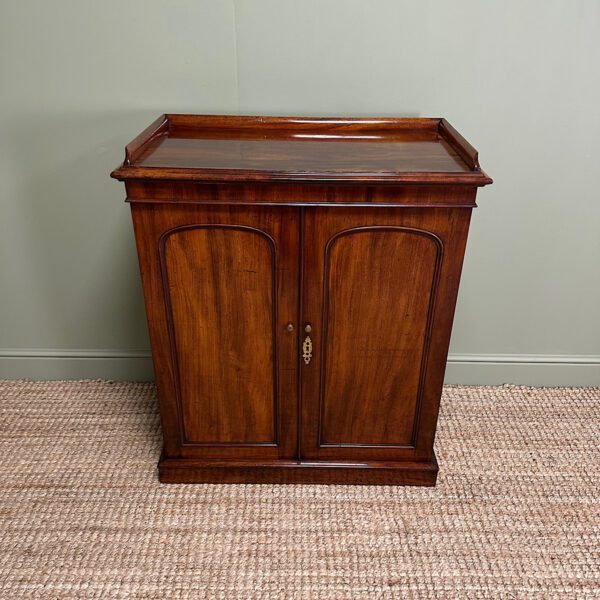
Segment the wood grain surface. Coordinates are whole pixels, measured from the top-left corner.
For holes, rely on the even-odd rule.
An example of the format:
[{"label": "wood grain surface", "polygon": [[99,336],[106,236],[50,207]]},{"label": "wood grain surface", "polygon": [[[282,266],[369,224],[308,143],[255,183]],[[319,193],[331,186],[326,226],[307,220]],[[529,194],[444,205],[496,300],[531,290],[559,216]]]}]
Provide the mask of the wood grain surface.
[{"label": "wood grain surface", "polygon": [[442,252],[441,241],[435,236],[420,230],[387,226],[348,228],[329,239],[325,252],[323,327],[324,333],[321,381],[321,445],[412,445],[415,414],[431,304],[437,285]]},{"label": "wood grain surface", "polygon": [[259,230],[232,226],[191,225],[172,230],[162,240],[163,282],[173,326],[185,438],[188,442],[220,444],[276,443],[277,414],[275,357],[276,309],[275,246],[273,240]]},{"label": "wood grain surface", "polygon": [[360,119],[162,115],[127,146],[125,163],[111,175],[124,181],[133,216],[160,406],[164,443],[159,476],[164,482],[270,482],[407,484],[434,485],[438,472],[433,447],[449,342],[469,224],[478,188],[492,182],[480,168],[477,151],[444,119]]},{"label": "wood grain surface", "polygon": [[302,410],[301,455],[304,459],[331,460],[431,460],[433,442],[456,298],[471,209],[331,208],[304,209],[302,319],[312,326],[313,359],[309,365],[302,365]]},{"label": "wood grain surface", "polygon": [[124,180],[136,179],[228,182],[269,181],[423,183],[450,183],[480,186],[492,182],[480,169],[475,149],[442,118],[409,118],[367,119],[291,117],[253,117],[218,115],[162,115],[128,146],[124,164],[113,172],[113,177]]}]

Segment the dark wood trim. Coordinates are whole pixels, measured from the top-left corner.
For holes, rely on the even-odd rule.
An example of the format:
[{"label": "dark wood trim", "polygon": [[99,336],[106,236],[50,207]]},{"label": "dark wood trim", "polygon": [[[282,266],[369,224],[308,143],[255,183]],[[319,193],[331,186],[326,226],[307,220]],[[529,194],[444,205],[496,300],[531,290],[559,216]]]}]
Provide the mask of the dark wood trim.
[{"label": "dark wood trim", "polygon": [[297,341],[297,371],[298,375],[297,382],[297,456],[298,460],[302,460],[302,421],[302,371],[303,367],[302,350],[302,346],[304,337],[302,333],[305,320],[303,312],[303,305],[304,287],[303,282],[305,266],[304,262],[305,212],[305,207],[299,208],[299,246],[298,250],[297,307],[297,328],[298,332]]},{"label": "dark wood trim", "polygon": [[[478,156],[478,151],[451,125],[446,119],[442,118],[439,123],[438,131],[441,137],[446,140],[461,157],[473,170],[483,173],[480,166]],[[491,178],[489,183],[492,183]]]},{"label": "dark wood trim", "polygon": [[246,184],[242,183],[221,185],[217,184],[184,182],[169,182],[130,180],[126,182],[127,194],[127,201],[131,203],[168,203],[217,205],[304,206],[356,206],[421,207],[425,208],[462,206],[472,208],[476,206],[476,187],[467,185],[447,186],[394,185],[384,186],[317,184],[264,183]]},{"label": "dark wood trim", "polygon": [[[279,202],[249,202],[242,201],[233,203],[221,203],[225,205],[254,206],[258,205],[271,207],[282,206],[295,206],[304,208],[313,207],[324,207],[329,208],[333,204],[325,202],[287,202],[283,201]],[[405,203],[392,204],[388,203],[376,203],[378,204],[359,202],[341,202],[334,205],[338,207],[375,208],[414,208],[418,205]],[[146,198],[142,199],[128,198],[124,201],[131,204],[191,204],[192,202],[181,201],[175,199],[167,200]],[[417,208],[451,208],[460,207],[475,208],[476,204],[465,204],[438,203],[434,204],[419,204]],[[192,203],[201,205],[214,206],[215,202],[205,201],[197,201]]]},{"label": "dark wood trim", "polygon": [[144,147],[152,141],[160,136],[167,135],[170,129],[170,122],[165,114],[160,116],[127,145],[125,151],[125,155],[124,166],[131,166],[143,151]]},{"label": "dark wood trim", "polygon": [[388,132],[392,129],[412,130],[417,129],[433,131],[437,130],[441,118],[415,117],[388,117],[384,118],[362,117],[323,117],[301,116],[270,116],[248,115],[213,115],[171,114],[162,115],[167,118],[175,129],[191,129],[204,130],[217,129],[221,131],[226,130],[234,132],[259,129],[273,132],[278,130],[284,132],[295,131],[352,133],[381,132]]},{"label": "dark wood trim", "polygon": [[255,461],[251,462],[235,461],[215,461],[191,459],[172,459],[161,457],[158,467],[160,482],[165,483],[243,483],[266,484],[336,484],[367,485],[408,485],[435,486],[438,472],[437,461],[434,454],[431,460],[426,462],[377,462],[353,463],[317,461]]},{"label": "dark wood trim", "polygon": [[282,171],[230,169],[199,169],[193,170],[180,168],[124,166],[113,171],[111,176],[120,180],[137,179],[218,183],[237,182],[304,182],[323,183],[327,182],[346,183],[409,184],[462,184],[480,187],[493,182],[483,171],[459,173],[439,172],[405,172],[391,173],[381,172],[338,172]]}]

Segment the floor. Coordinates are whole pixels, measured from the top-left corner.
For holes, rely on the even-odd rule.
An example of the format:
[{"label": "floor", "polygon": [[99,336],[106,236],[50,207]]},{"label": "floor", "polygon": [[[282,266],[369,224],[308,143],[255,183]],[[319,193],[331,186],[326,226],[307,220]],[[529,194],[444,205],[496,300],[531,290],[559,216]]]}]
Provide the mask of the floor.
[{"label": "floor", "polygon": [[436,488],[346,486],[160,485],[155,471],[161,437],[154,388],[149,384],[98,381],[60,382],[1,381],[0,394],[0,598],[212,598],[235,599],[304,598],[599,598],[600,590],[600,388],[538,389],[519,387],[446,387],[436,446],[441,471]]}]

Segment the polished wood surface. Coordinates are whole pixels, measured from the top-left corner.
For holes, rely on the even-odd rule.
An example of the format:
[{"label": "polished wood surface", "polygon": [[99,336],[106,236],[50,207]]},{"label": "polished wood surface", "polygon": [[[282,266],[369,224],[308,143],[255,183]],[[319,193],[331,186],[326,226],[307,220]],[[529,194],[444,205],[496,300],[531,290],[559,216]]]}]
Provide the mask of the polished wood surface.
[{"label": "polished wood surface", "polygon": [[310,459],[383,460],[430,459],[458,285],[471,209],[435,209],[337,208],[306,209],[304,221],[303,306],[302,319],[311,324],[314,349],[312,363],[303,366],[301,457]]},{"label": "polished wood surface", "polygon": [[462,185],[451,186],[441,185],[394,185],[376,186],[372,185],[306,184],[296,183],[246,184],[242,183],[226,184],[181,182],[177,181],[141,180],[126,180],[127,201],[133,203],[161,203],[182,204],[187,203],[211,205],[312,206],[360,206],[419,207],[423,208],[436,207],[476,207],[476,187]]},{"label": "polished wood surface", "polygon": [[402,171],[413,172],[433,171],[446,172],[469,172],[469,168],[451,147],[439,139],[408,135],[388,141],[384,136],[329,136],[325,134],[314,134],[309,137],[294,137],[307,134],[293,134],[287,139],[266,136],[259,139],[216,139],[212,137],[162,137],[157,139],[135,163],[142,167],[223,169],[317,172],[321,169],[333,172],[373,172],[377,169],[390,172]]},{"label": "polished wood surface", "polygon": [[[361,217],[358,227],[340,229],[326,242],[324,265],[324,291],[321,387],[320,445],[390,445],[401,446],[412,445],[412,438],[421,367],[430,320],[428,315],[437,285],[443,245],[435,235],[416,229],[388,226],[363,226]],[[345,227],[343,214],[327,215],[340,223],[337,227]],[[327,229],[327,217],[320,219],[317,214],[317,226]]]},{"label": "polished wood surface", "polygon": [[164,445],[158,471],[163,482],[346,483],[434,485],[438,469],[433,445],[454,310],[471,214],[478,187],[492,182],[480,168],[477,151],[443,119],[334,119],[166,115],[158,119],[127,146],[125,162],[112,175],[124,181],[133,216],[160,405]]},{"label": "polished wood surface", "polygon": [[276,333],[275,244],[264,232],[255,229],[221,225],[190,225],[169,231],[161,240],[163,275],[167,304],[173,326],[181,400],[184,438],[191,443],[234,444],[239,443],[276,443],[276,382],[275,361]]},{"label": "polished wood surface", "polygon": [[274,212],[244,207],[217,207],[134,204],[132,210],[145,297],[156,380],[160,401],[166,455],[170,457],[237,458],[291,458],[297,454],[297,334],[285,328],[296,320],[299,250],[298,209],[283,207]]},{"label": "polished wood surface", "polygon": [[434,486],[437,478],[438,466],[435,456],[431,462],[418,462],[404,461],[395,463],[390,461],[361,463],[342,462],[328,463],[324,461],[315,462],[278,460],[270,462],[254,461],[250,462],[238,461],[212,461],[191,459],[187,460],[170,459],[163,456],[159,462],[159,471],[160,481],[164,483],[211,483],[298,484],[325,484]]},{"label": "polished wood surface", "polygon": [[146,179],[208,181],[298,181],[429,182],[483,185],[492,181],[481,171],[475,150],[443,119],[324,119],[289,117],[285,118],[174,115],[163,115],[128,146],[124,165],[112,174],[119,179]]}]

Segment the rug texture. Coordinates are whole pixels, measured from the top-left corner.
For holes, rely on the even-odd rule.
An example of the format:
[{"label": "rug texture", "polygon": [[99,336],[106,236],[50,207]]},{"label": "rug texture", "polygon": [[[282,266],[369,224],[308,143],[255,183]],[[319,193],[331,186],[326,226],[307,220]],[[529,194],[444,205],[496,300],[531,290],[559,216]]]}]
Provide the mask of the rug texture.
[{"label": "rug texture", "polygon": [[600,389],[535,389],[520,387],[446,387],[436,446],[441,469],[437,488],[281,485],[160,485],[155,468],[160,449],[160,428],[153,385],[96,381],[68,382],[20,382],[0,381],[0,598],[212,598],[235,599],[307,598],[600,598]]}]

